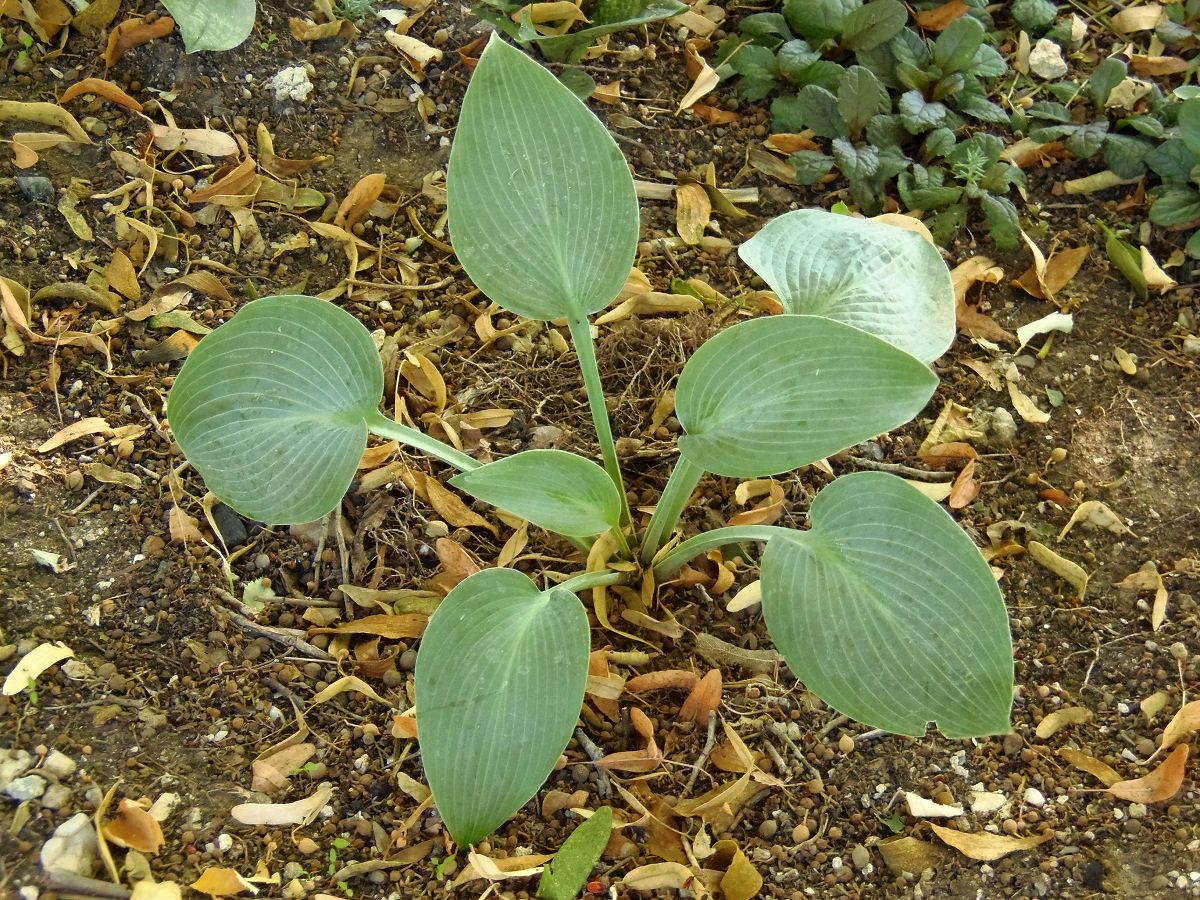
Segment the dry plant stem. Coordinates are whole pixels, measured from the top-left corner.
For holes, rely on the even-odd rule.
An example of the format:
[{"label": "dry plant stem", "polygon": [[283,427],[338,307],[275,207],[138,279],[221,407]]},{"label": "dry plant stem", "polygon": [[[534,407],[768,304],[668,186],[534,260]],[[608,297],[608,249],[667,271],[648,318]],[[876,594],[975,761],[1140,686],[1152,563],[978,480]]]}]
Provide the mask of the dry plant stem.
[{"label": "dry plant stem", "polygon": [[419,450],[460,471],[470,471],[480,467],[481,463],[464,453],[415,429],[408,427],[388,418],[376,410],[368,419],[366,423],[369,430],[379,436],[395,440]]},{"label": "dry plant stem", "polygon": [[709,550],[741,542],[764,542],[774,535],[782,533],[797,534],[794,530],[776,526],[760,525],[744,525],[740,526],[730,526],[703,533],[685,541],[667,553],[654,564],[654,576],[656,581],[660,583],[669,579],[691,559]]},{"label": "dry plant stem", "polygon": [[707,763],[715,745],[715,735],[716,713],[710,710],[708,720],[706,740],[699,757],[691,772],[682,796],[688,797],[692,796],[692,792],[699,773]]},{"label": "dry plant stem", "polygon": [[76,874],[61,868],[47,870],[43,877],[45,887],[62,895],[68,893],[91,897],[108,898],[112,900],[126,900],[133,894],[130,890],[118,884],[114,884]]},{"label": "dry plant stem", "polygon": [[[575,734],[577,741],[590,760],[597,762],[605,755],[603,750],[595,744],[581,727],[576,727]],[[611,785],[608,779],[607,773],[604,768],[597,766],[595,770],[597,774],[596,786],[598,795],[602,798],[607,798],[611,793]]]},{"label": "dry plant stem", "polygon": [[[604,466],[617,488],[621,501],[621,523],[624,528],[631,523],[629,508],[602,386],[589,323],[585,315],[568,319],[569,330],[577,355],[584,382],[590,410],[604,462]],[[625,544],[624,536],[618,528],[616,534],[620,543]]]},{"label": "dry plant stem", "polygon": [[672,532],[704,472],[703,468],[679,455],[641,542],[641,560],[643,565],[649,565],[664,542],[664,538]]}]

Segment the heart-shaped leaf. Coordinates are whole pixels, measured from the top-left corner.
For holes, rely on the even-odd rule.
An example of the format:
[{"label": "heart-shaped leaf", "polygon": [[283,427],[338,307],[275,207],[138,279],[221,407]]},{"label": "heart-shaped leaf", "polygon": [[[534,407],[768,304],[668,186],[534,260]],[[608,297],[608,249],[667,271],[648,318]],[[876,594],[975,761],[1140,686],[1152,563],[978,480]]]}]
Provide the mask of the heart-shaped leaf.
[{"label": "heart-shaped leaf", "polygon": [[163,4],[178,24],[188,53],[205,50],[224,51],[236,47],[245,41],[253,29],[256,12],[255,0],[173,0],[163,0]]},{"label": "heart-shaped leaf", "polygon": [[617,145],[597,117],[547,70],[494,34],[476,66],[464,99],[449,162],[447,190],[450,231],[457,257],[475,284],[502,307],[529,319],[580,318],[607,306],[622,288],[633,263],[639,228],[637,200],[629,168]]},{"label": "heart-shaped leaf", "polygon": [[190,354],[174,384],[169,401],[169,425],[184,454],[201,475],[212,492],[244,516],[276,525],[313,521],[333,510],[348,488],[367,443],[367,420],[377,417],[383,383],[382,364],[369,332],[351,315],[327,301],[301,295],[267,297],[247,304],[231,320],[202,339]]},{"label": "heart-shaped leaf", "polygon": [[418,726],[424,769],[439,811],[456,842],[463,847],[477,843],[514,814],[543,784],[569,741],[583,702],[588,667],[589,632],[586,614],[574,594],[558,587],[542,592],[524,575],[511,569],[487,569],[473,575],[454,588],[436,610],[421,640],[415,676]]},{"label": "heart-shaped leaf", "polygon": [[810,509],[811,531],[772,536],[762,559],[762,608],[772,640],[798,678],[832,707],[858,721],[896,733],[920,736],[932,719],[947,737],[960,738],[1008,732],[1012,699],[1013,653],[1005,604],[987,563],[969,538],[945,511],[898,477],[870,471],[842,476],[819,492]]},{"label": "heart-shaped leaf", "polygon": [[708,471],[729,477],[748,478],[781,473],[810,463],[908,422],[921,410],[937,386],[937,378],[930,369],[908,353],[860,329],[820,316],[777,315],[746,321],[726,329],[701,346],[684,367],[676,391],[676,416],[686,432],[678,444],[682,456]]},{"label": "heart-shaped leaf", "polygon": [[614,482],[600,466],[580,456],[559,450],[544,449],[525,451],[493,462],[450,479],[452,485],[492,505],[510,512],[544,529],[570,537],[590,537],[620,526],[621,500]]},{"label": "heart-shaped leaf", "polygon": [[955,335],[955,299],[948,269],[935,247],[915,233],[883,223],[817,210],[796,210],[773,219],[739,249],[739,256],[768,283],[788,312],[825,316],[855,326],[891,342],[925,362],[932,362],[948,349]]}]

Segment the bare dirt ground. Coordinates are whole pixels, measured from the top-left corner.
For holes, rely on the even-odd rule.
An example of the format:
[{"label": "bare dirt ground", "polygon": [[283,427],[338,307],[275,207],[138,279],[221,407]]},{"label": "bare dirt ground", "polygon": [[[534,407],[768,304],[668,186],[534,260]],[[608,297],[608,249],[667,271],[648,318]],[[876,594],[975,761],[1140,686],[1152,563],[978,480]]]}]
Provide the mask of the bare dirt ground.
[{"label": "bare dirt ground", "polygon": [[[177,34],[133,49],[106,73],[97,38],[72,32],[61,53],[34,53],[31,67],[0,56],[0,99],[52,101],[80,77],[107,78],[146,104],[146,116],[235,135],[242,144],[233,160],[150,150],[146,118],[90,95],[67,104],[94,142],[45,150],[30,169],[0,161],[0,274],[32,293],[105,275],[114,307],[60,289],[32,303],[36,332],[100,335],[82,347],[5,341],[0,400],[0,674],[43,642],[62,642],[74,653],[0,706],[0,895],[127,897],[137,873],[136,854],[113,845],[111,867],[93,859],[86,883],[46,882],[39,857],[53,832],[77,813],[112,820],[122,799],[167,802],[161,849],[147,856],[153,879],[190,884],[213,866],[256,876],[262,896],[427,897],[483,893],[482,879],[454,887],[465,867],[424,797],[419,749],[394,719],[410,705],[416,642],[383,637],[349,640],[320,630],[404,602],[437,599],[470,565],[492,565],[514,533],[510,524],[458,522],[397,479],[352,487],[335,528],[271,529],[202,503],[205,492],[165,430],[164,398],[191,341],[257,295],[325,291],[400,348],[422,353],[440,372],[450,397],[443,409],[413,383],[400,380],[408,415],[437,434],[455,427],[468,449],[501,455],[529,445],[594,451],[578,370],[555,330],[490,311],[445,250],[443,170],[467,70],[455,51],[477,37],[477,21],[453,4],[434,6],[410,33],[446,52],[416,93],[375,19],[354,36],[305,43],[292,38],[287,18],[310,14],[298,4],[265,3],[253,38],[233,53],[184,56]],[[734,840],[764,880],[758,897],[1168,897],[1200,894],[1200,792],[1191,762],[1165,802],[1121,800],[1062,751],[1075,751],[1126,780],[1148,775],[1165,726],[1200,684],[1200,457],[1194,284],[1140,301],[1106,260],[1096,220],[1121,224],[1123,188],[1078,202],[1047,204],[1028,229],[1045,251],[1091,245],[1092,253],[1067,290],[1076,328],[1016,354],[1020,390],[1050,415],[1043,425],[1023,420],[1003,379],[1012,345],[997,354],[963,336],[938,364],[943,383],[926,413],[907,428],[829,460],[830,472],[884,466],[929,471],[916,452],[939,421],[976,446],[978,494],[955,514],[996,566],[1012,618],[1017,688],[1012,734],[968,742],[875,735],[823,706],[783,669],[759,664],[770,646],[759,612],[724,609],[755,569],[744,565],[731,582],[702,560],[687,584],[661,586],[658,602],[678,619],[678,636],[640,632],[653,647],[647,665],[613,665],[613,674],[720,668],[725,683],[720,715],[783,783],[687,818],[673,808],[733,779],[698,727],[677,717],[683,692],[625,696],[611,709],[590,702],[581,719],[585,735],[605,754],[642,747],[628,715],[634,705],[653,718],[664,765],[613,790],[580,742],[568,747],[566,767],[480,851],[498,859],[555,851],[579,820],[567,808],[612,804],[627,822],[651,816],[613,839],[588,891],[632,898],[621,876],[646,863],[682,862],[705,841]],[[597,82],[622,77],[628,100],[596,109],[607,117],[639,179],[660,182],[712,161],[719,182],[761,189],[750,219],[719,222],[724,243],[663,249],[675,226],[670,203],[644,201],[641,268],[657,291],[691,276],[734,298],[755,284],[734,250],[771,216],[790,208],[830,205],[837,197],[742,171],[747,148],[766,134],[766,114],[719,87],[712,102],[742,115],[738,123],[715,128],[673,111],[689,84],[675,36],[657,30],[618,39],[656,52],[598,63]],[[721,304],[680,316],[629,319],[601,327],[600,358],[636,489],[649,504],[665,479],[674,420],[652,426],[654,406],[690,351],[738,311]],[[1004,279],[970,288],[971,302],[1009,331],[1054,309],[1010,285],[1029,257],[997,255]],[[388,186],[358,230],[360,270],[349,273],[345,243],[305,224],[328,221],[361,176],[385,172]],[[286,199],[215,209],[194,195],[246,158],[289,188]],[[294,828],[240,825],[229,812],[239,802],[303,800],[326,790],[312,822]],[[968,858],[934,835],[931,821],[962,834],[1044,839],[991,862]],[[739,510],[731,483],[707,479],[688,516],[692,527],[722,523]],[[802,526],[808,500],[830,475],[816,467],[782,477],[785,522]],[[172,318],[129,317],[160,288],[185,274],[204,273]],[[314,93],[305,103],[276,99],[266,81],[289,64],[310,65]],[[296,735],[312,751],[273,779],[256,758]],[[1086,592],[1026,552],[1033,540],[1084,570]],[[935,819],[913,816],[902,792],[967,808],[963,815]],[[524,568],[568,556],[571,548],[529,534]],[[1078,523],[1061,533],[1085,501],[1101,501],[1116,518]],[[594,648],[649,649],[596,625]],[[442,476],[426,459],[381,455],[375,462]],[[72,192],[92,237],[82,237],[59,208]],[[969,238],[946,254],[951,267],[989,248]],[[313,702],[348,674],[370,686]],[[139,296],[123,295],[119,250],[134,269]],[[1048,197],[1060,172],[1035,175],[1029,194]],[[532,896],[532,880],[500,882],[502,897]],[[57,446],[42,446],[67,425],[100,418]],[[328,158],[310,166],[271,163],[263,128],[283,161]],[[1158,578],[1166,595],[1160,628],[1151,627]],[[1116,587],[1145,566],[1142,591]],[[7,45],[15,48],[15,20],[2,20]]]}]

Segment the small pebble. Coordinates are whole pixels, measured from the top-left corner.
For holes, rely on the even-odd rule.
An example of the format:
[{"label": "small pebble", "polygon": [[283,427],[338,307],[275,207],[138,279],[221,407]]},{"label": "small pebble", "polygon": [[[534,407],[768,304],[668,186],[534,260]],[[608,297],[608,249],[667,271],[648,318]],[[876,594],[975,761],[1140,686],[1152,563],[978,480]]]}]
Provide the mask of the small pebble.
[{"label": "small pebble", "polygon": [[1043,793],[1036,788],[1032,787],[1027,787],[1023,795],[1023,800],[1026,804],[1037,807],[1041,807],[1045,805],[1047,801]]},{"label": "small pebble", "polygon": [[59,778],[67,778],[75,772],[77,767],[75,761],[62,752],[55,749],[48,753],[42,765],[43,769]]},{"label": "small pebble", "polygon": [[51,784],[46,789],[40,800],[41,806],[46,809],[57,811],[61,810],[70,804],[72,793],[71,789],[63,784]]},{"label": "small pebble", "polygon": [[768,819],[764,820],[758,827],[758,833],[761,838],[765,840],[772,840],[776,834],[778,829],[778,823],[773,819]]},{"label": "small pebble", "polygon": [[37,775],[33,774],[14,779],[5,786],[4,793],[14,800],[23,801],[35,799],[41,796],[45,792],[47,785],[46,780]]},{"label": "small pebble", "polygon": [[871,862],[870,852],[861,844],[856,844],[852,850],[851,855],[851,860],[855,868],[861,871],[867,868]]},{"label": "small pebble", "polygon": [[802,823],[797,825],[792,829],[791,836],[793,844],[800,844],[810,839],[811,833],[807,825]]},{"label": "small pebble", "polygon": [[54,200],[56,191],[53,184],[48,178],[41,176],[17,176],[15,179],[17,186],[25,198],[33,202],[50,202]]}]

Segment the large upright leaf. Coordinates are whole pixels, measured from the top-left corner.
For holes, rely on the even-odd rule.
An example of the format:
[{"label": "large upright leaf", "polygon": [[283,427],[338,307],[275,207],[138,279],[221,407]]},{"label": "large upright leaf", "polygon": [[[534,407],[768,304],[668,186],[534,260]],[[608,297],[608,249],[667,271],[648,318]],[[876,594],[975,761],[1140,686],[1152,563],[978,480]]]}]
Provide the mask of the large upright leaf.
[{"label": "large upright leaf", "polygon": [[948,349],[955,335],[955,298],[948,270],[936,248],[915,233],[878,222],[815,210],[796,210],[775,218],[739,249],[739,255],[773,289],[788,312],[826,316],[861,328],[886,340],[926,362],[931,362]]},{"label": "large upright leaf", "polygon": [[542,449],[525,451],[495,461],[451,479],[451,484],[479,499],[515,514],[542,528],[568,537],[590,537],[620,526],[621,500],[614,482],[600,466],[580,456],[560,450]]},{"label": "large upright leaf", "polygon": [[680,455],[709,472],[739,478],[773,475],[805,465],[908,422],[921,410],[935,389],[938,380],[928,367],[909,354],[858,328],[818,316],[781,315],[749,320],[730,327],[703,344],[686,363],[676,389],[676,416],[686,432],[679,440]]},{"label": "large upright leaf", "polygon": [[502,307],[531,319],[580,317],[606,307],[620,291],[632,266],[639,229],[638,208],[632,178],[624,157],[602,123],[548,71],[494,34],[479,61],[466,92],[449,161],[447,190],[450,233],[458,259],[477,286]]},{"label": "large upright leaf", "polygon": [[1013,659],[1006,607],[989,567],[970,539],[945,511],[898,477],[873,472],[845,475],[823,489],[810,506],[811,531],[771,537],[761,563],[763,613],[773,641],[799,680],[838,711],[868,725],[903,734],[921,735],[931,719],[951,739],[1008,732],[1012,699]]},{"label": "large upright leaf", "polygon": [[850,12],[842,22],[842,43],[848,49],[856,51],[869,51],[893,39],[902,31],[908,16],[905,6],[898,0],[872,0],[863,6]]},{"label": "large upright leaf", "polygon": [[191,353],[176,380],[169,398],[169,423],[181,449],[215,495],[247,517],[276,525],[317,520],[335,507],[350,484],[367,441],[367,420],[377,415],[384,380],[380,358],[368,331],[350,314],[328,302],[306,295],[266,297],[245,305],[230,321],[203,338]]},{"label": "large upright leaf", "polygon": [[256,12],[256,0],[161,0],[178,24],[188,53],[206,50],[223,51],[236,47],[245,41],[253,29]]},{"label": "large upright leaf", "polygon": [[516,812],[543,784],[569,741],[583,701],[588,666],[589,632],[586,614],[576,595],[560,587],[542,592],[524,575],[512,569],[486,569],[461,582],[440,604],[423,635],[415,673],[417,716],[423,766],[439,812],[460,847],[479,842]]}]

